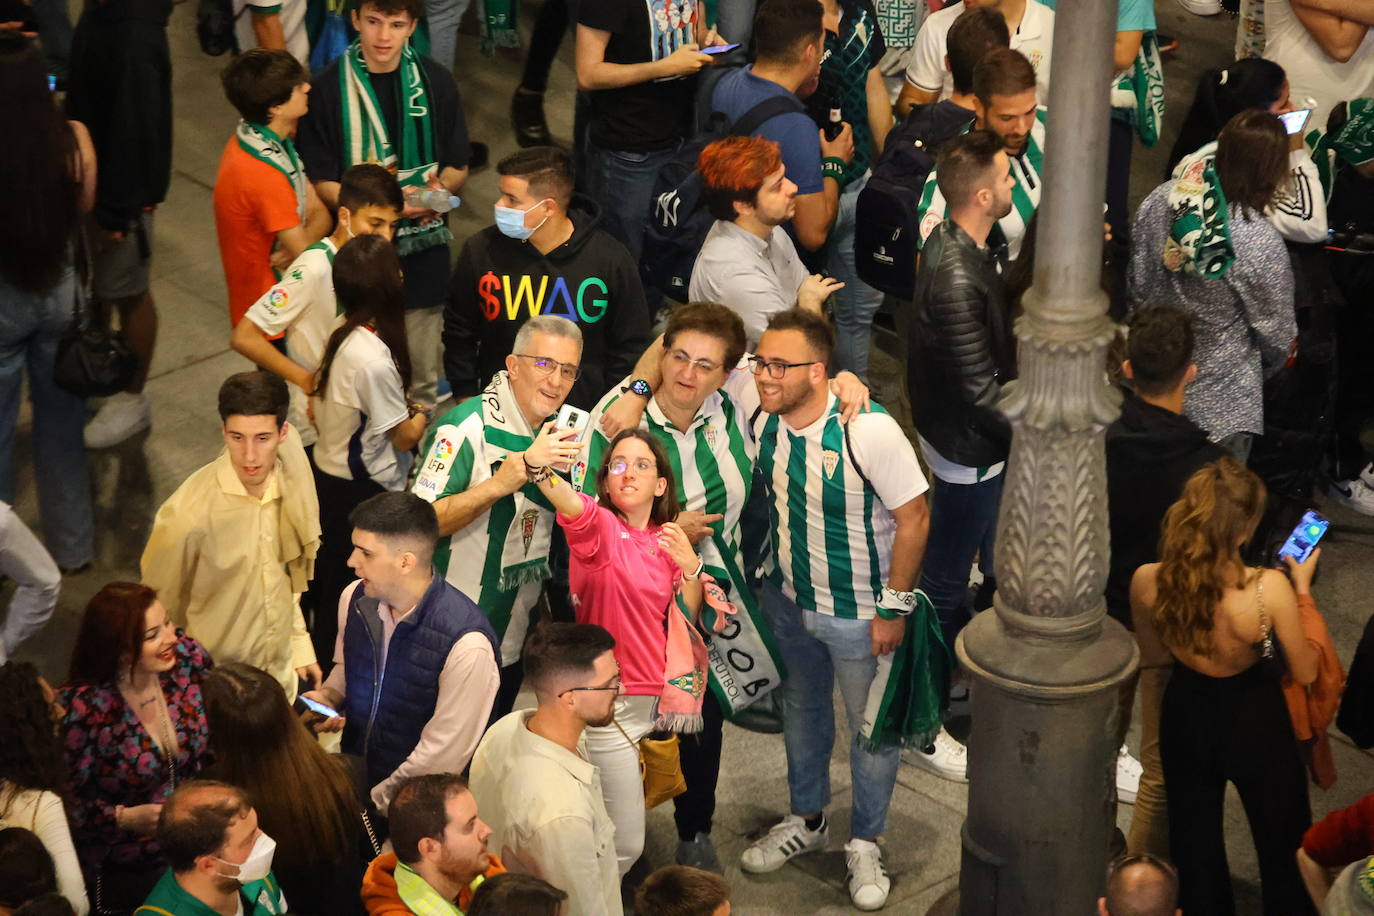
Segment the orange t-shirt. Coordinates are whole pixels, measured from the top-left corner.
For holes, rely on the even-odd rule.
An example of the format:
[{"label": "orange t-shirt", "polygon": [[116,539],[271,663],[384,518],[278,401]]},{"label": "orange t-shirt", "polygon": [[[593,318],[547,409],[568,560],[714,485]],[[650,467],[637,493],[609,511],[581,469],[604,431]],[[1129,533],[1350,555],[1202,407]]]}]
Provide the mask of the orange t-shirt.
[{"label": "orange t-shirt", "polygon": [[278,169],[244,151],[233,136],[229,138],[222,155],[214,188],[214,211],[222,263],[227,285],[231,323],[236,325],[253,303],[274,285],[276,278],[269,260],[276,234],[300,224],[295,193],[289,179]]}]

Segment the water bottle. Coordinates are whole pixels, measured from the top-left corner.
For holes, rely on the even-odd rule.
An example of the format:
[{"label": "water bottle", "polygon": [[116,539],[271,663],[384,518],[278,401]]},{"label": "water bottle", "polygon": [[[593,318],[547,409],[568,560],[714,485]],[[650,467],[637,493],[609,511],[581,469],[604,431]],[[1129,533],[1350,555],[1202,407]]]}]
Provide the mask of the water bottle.
[{"label": "water bottle", "polygon": [[458,196],[450,194],[447,190],[432,188],[421,188],[407,194],[407,202],[413,206],[430,208],[438,213],[445,213],[460,206],[461,200]]}]

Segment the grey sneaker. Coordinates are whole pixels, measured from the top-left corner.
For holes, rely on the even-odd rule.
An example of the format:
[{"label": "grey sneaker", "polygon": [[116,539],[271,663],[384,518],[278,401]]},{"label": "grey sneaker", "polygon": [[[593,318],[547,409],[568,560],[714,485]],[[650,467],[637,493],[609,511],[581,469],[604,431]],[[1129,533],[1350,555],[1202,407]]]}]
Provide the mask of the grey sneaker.
[{"label": "grey sneaker", "polygon": [[722,874],[723,870],[712,841],[708,833],[697,833],[693,840],[680,840],[677,849],[675,859],[676,864],[687,866]]}]

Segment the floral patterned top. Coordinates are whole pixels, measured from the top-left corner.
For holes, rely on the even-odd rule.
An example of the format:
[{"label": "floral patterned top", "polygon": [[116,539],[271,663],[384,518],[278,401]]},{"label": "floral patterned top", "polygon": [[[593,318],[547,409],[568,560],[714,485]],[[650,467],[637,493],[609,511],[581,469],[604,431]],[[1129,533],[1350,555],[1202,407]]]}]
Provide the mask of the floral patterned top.
[{"label": "floral patterned top", "polygon": [[[59,725],[75,802],[71,809],[73,840],[84,871],[91,875],[106,858],[114,865],[155,866],[161,857],[155,839],[117,828],[114,817],[116,805],[129,807],[162,801],[172,792],[171,769],[154,741],[114,684],[65,686],[58,691],[57,699],[67,711]],[[207,765],[208,728],[204,713],[200,684],[214,662],[199,643],[178,629],[174,666],[159,676],[179,748],[174,764],[177,783],[195,777]]]}]

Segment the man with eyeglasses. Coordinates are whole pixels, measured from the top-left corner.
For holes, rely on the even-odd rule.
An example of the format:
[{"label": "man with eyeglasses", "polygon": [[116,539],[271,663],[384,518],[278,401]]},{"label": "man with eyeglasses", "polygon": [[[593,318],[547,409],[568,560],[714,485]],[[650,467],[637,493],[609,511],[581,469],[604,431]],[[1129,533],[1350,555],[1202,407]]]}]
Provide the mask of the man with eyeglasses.
[{"label": "man with eyeglasses", "polygon": [[433,560],[436,569],[486,613],[501,642],[501,687],[493,709],[493,720],[511,711],[522,680],[521,650],[542,585],[550,576],[549,555],[554,523],[553,509],[527,477],[527,469],[569,463],[581,447],[576,443],[548,436],[536,447],[535,436],[555,416],[580,373],[582,338],[578,325],[563,317],[543,315],[528,320],[516,334],[513,351],[482,393],[451,408],[430,427],[423,448],[423,460],[412,491],[434,505],[441,535]]},{"label": "man with eyeglasses", "polygon": [[[752,491],[755,448],[748,421],[758,402],[751,374],[734,370],[745,351],[745,325],[737,313],[721,304],[698,302],[679,307],[671,315],[660,343],[651,346],[636,368],[637,380],[609,393],[593,411],[584,453],[572,467],[573,486],[594,494],[595,472],[612,437],[626,425],[640,425],[658,440],[671,459],[682,511],[677,520],[702,556],[706,570],[740,611],[723,633],[711,635],[708,691],[703,704],[703,731],[681,739],[680,754],[687,791],[675,799],[675,820],[679,835],[677,863],[720,872],[720,865],[710,838],[720,760],[723,718],[738,715],[780,685],[784,672],[752,590],[743,548],[745,509]],[[868,391],[852,374],[842,373],[834,384],[840,402],[854,411],[866,405]],[[709,632],[715,615],[708,604],[702,611]],[[632,391],[631,384],[646,384],[645,392]]]},{"label": "man with eyeglasses", "polygon": [[689,287],[689,299],[725,303],[743,318],[749,347],[755,348],[770,316],[794,306],[819,313],[825,300],[845,285],[837,280],[810,274],[797,253],[794,243],[782,226],[795,217],[797,185],[788,179],[778,143],[762,137],[729,137],[707,145],[698,158],[698,172],[701,176],[703,201],[716,221],[708,232],[694,266]]},{"label": "man with eyeglasses", "polygon": [[829,835],[824,810],[830,799],[829,766],[835,736],[833,684],[838,682],[851,736],[848,749],[853,791],[851,838],[845,847],[850,899],[862,911],[883,907],[891,885],[876,840],[884,829],[902,748],[878,734],[880,704],[893,695],[891,654],[903,643],[910,613],[931,613],[916,585],[928,533],[927,484],[911,444],[895,420],[878,406],[845,422],[838,399],[827,389],[826,370],[835,348],[835,333],[823,317],[795,308],[773,316],[751,361],[759,407],[750,420],[770,509],[773,558],[761,599],[788,671],[783,691],[790,814],[742,853],[741,867],[750,874],[775,871],[796,855],[826,849]]},{"label": "man with eyeglasses", "polygon": [[600,225],[601,210],[592,199],[574,194],[569,155],[555,147],[543,146],[518,151],[497,163],[499,196],[495,208],[495,224],[469,237],[458,256],[444,314],[444,369],[457,399],[475,395],[498,370],[523,322],[537,315],[561,315],[577,323],[583,334],[584,371],[567,397],[569,404],[589,409],[613,382],[627,374],[651,337],[649,315],[637,266],[623,245]]},{"label": "man with eyeglasses", "polygon": [[490,847],[498,851],[508,871],[538,876],[569,894],[565,913],[620,916],[623,912],[613,826],[604,804],[599,770],[587,760],[585,728],[611,725],[621,683],[613,636],[595,624],[553,623],[542,625],[530,638],[525,657],[525,672],[537,698],[537,708],[509,713],[490,727],[474,755],[468,786],[491,830]]}]

